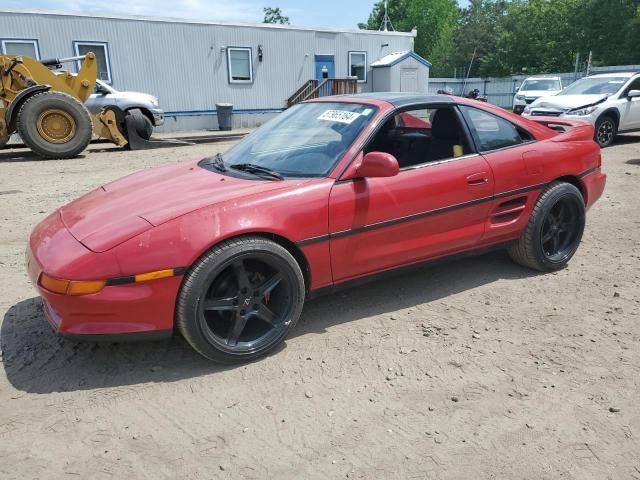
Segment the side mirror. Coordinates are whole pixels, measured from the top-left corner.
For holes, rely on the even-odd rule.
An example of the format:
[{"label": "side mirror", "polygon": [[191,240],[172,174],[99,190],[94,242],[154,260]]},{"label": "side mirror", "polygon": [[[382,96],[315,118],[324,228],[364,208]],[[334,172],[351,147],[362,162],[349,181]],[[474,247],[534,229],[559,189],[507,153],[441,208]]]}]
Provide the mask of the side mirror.
[{"label": "side mirror", "polygon": [[630,90],[627,94],[627,96],[629,99],[637,97],[640,97],[640,90],[633,89],[635,90]]},{"label": "side mirror", "polygon": [[356,168],[354,177],[359,178],[391,177],[397,175],[399,171],[399,165],[396,158],[389,153],[374,151],[375,152],[370,152],[363,156],[362,161]]}]

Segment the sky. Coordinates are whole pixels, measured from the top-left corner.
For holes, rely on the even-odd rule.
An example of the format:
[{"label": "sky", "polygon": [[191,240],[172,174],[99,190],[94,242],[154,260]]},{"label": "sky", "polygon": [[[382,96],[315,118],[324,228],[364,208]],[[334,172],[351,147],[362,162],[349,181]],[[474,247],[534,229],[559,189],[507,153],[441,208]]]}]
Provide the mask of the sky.
[{"label": "sky", "polygon": [[[15,9],[42,9],[89,13],[173,17],[192,19],[236,22],[259,23],[264,18],[263,10],[264,6],[280,7],[285,15],[290,17],[291,23],[295,25],[356,28],[358,22],[366,21],[376,0],[201,0],[66,0],[2,0],[0,8]],[[458,0],[461,5],[466,5],[469,0]]]}]

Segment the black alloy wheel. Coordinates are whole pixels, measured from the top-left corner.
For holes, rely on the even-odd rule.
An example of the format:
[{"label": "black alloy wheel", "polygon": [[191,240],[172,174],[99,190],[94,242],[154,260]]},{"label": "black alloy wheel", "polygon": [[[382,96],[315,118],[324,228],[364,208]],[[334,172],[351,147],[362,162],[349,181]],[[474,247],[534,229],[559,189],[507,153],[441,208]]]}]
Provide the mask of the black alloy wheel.
[{"label": "black alloy wheel", "polygon": [[574,252],[577,247],[576,243],[579,242],[582,230],[581,221],[581,210],[585,207],[579,204],[580,200],[573,196],[570,196],[559,199],[546,215],[541,231],[541,241],[542,250],[547,258],[554,263],[565,261]]},{"label": "black alloy wheel", "polygon": [[596,122],[595,129],[595,140],[598,145],[602,148],[610,146],[614,139],[617,130],[615,122],[610,116],[604,116]]},{"label": "black alloy wheel", "polygon": [[561,181],[557,181],[550,184],[540,195],[536,201],[526,227],[522,233],[518,241],[509,248],[509,254],[514,261],[526,267],[545,272],[554,271],[564,268],[578,249],[585,226],[585,205],[583,197],[580,191],[575,185]]},{"label": "black alloy wheel", "polygon": [[260,237],[246,237],[221,243],[201,258],[186,276],[179,296],[176,312],[178,328],[190,344],[202,355],[218,362],[227,363],[246,361],[263,355],[281,343],[299,318],[304,300],[305,287],[301,270],[293,255],[280,245]]},{"label": "black alloy wheel", "polygon": [[278,258],[262,253],[250,253],[234,258],[226,268],[213,280],[205,295],[200,302],[199,318],[202,330],[210,341],[216,343],[220,348],[234,353],[245,352],[252,353],[281,335],[282,330],[287,326],[289,315],[291,311],[292,281],[282,273],[282,267]]}]

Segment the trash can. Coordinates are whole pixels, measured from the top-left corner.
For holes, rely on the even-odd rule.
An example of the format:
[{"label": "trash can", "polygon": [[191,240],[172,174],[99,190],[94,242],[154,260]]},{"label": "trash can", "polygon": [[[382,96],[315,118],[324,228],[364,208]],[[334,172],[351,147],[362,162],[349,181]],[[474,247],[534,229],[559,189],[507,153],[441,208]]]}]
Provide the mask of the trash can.
[{"label": "trash can", "polygon": [[224,131],[228,131],[232,130],[233,120],[233,104],[227,103],[217,103],[216,106],[217,117],[218,119],[219,130]]}]

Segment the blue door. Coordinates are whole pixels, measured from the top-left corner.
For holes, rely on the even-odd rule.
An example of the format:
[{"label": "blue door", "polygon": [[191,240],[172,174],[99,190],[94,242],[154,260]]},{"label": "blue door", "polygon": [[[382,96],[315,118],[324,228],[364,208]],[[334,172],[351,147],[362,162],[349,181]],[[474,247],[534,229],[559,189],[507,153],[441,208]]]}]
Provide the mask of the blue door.
[{"label": "blue door", "polygon": [[315,78],[320,81],[327,78],[335,78],[335,60],[334,55],[315,55]]}]

